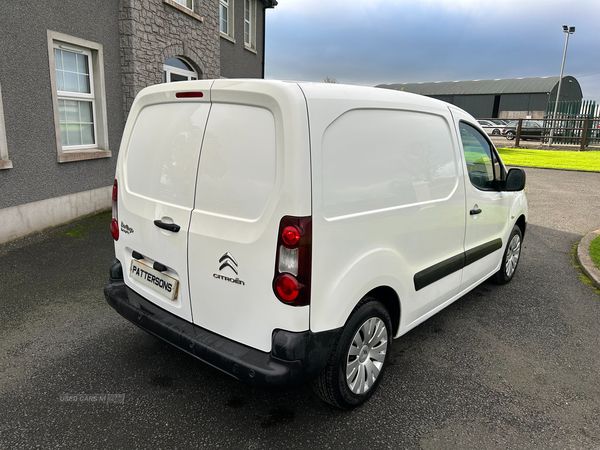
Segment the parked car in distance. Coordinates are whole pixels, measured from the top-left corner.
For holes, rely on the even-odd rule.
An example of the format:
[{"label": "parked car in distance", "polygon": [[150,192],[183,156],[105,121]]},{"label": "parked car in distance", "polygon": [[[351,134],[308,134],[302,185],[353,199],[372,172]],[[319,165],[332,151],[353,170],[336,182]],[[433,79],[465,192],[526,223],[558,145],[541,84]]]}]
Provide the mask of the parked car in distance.
[{"label": "parked car in distance", "polygon": [[[544,130],[543,121],[530,120],[526,120],[522,122],[520,138],[524,140],[532,139],[533,140],[541,140]],[[512,121],[507,124],[502,130],[501,134],[507,138],[505,139],[511,140],[515,138],[517,131],[518,121]]]},{"label": "parked car in distance", "polygon": [[500,124],[493,122],[495,121],[487,120],[476,120],[479,124],[484,130],[488,135],[492,135],[497,136],[501,135],[502,129],[503,128],[505,124]]}]

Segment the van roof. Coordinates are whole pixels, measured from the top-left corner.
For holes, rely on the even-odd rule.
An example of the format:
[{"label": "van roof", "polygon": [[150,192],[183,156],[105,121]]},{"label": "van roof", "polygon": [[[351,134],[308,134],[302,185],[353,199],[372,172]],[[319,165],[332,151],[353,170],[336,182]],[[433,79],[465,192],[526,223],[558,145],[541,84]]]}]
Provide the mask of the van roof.
[{"label": "van roof", "polygon": [[447,111],[449,104],[440,100],[412,93],[374,87],[350,85],[334,83],[288,81],[256,79],[218,79],[216,80],[202,80],[162,84],[154,85],[144,89],[141,94],[162,93],[177,91],[188,91],[193,90],[214,91],[222,89],[248,90],[252,91],[257,89],[264,93],[268,93],[272,88],[272,94],[279,93],[285,95],[297,95],[297,87],[301,88],[304,95],[308,101],[315,99],[329,99],[342,101],[375,102],[381,105],[388,103],[395,106],[399,104],[416,108],[423,107],[431,109],[438,109]]},{"label": "van roof", "polygon": [[414,106],[426,106],[430,108],[442,108],[447,111],[447,103],[439,100],[412,93],[366,86],[361,86],[329,83],[300,82],[297,84],[301,87],[307,98],[328,98],[344,100],[371,101],[396,103],[408,103]]}]

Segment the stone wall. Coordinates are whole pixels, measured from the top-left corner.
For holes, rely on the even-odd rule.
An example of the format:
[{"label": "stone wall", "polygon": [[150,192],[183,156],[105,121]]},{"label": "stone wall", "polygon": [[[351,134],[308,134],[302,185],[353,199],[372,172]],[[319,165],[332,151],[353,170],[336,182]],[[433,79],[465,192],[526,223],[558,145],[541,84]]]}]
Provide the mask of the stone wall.
[{"label": "stone wall", "polygon": [[184,57],[198,73],[200,79],[220,78],[219,2],[215,0],[194,0],[193,12],[171,0],[121,0],[119,26],[120,31],[124,113],[126,117],[137,94],[145,87],[163,82],[163,63],[172,56]]}]

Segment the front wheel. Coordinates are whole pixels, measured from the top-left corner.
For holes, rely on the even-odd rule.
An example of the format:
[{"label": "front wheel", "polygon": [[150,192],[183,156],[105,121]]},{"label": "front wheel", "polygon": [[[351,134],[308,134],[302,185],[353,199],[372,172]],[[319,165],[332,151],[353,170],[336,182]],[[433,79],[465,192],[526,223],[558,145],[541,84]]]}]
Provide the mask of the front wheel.
[{"label": "front wheel", "polygon": [[515,138],[514,132],[510,131],[506,133],[506,138],[507,140],[511,140]]},{"label": "front wheel", "polygon": [[366,401],[374,392],[381,380],[390,357],[392,340],[392,328],[391,319],[387,310],[380,302],[372,298],[368,297],[359,303],[343,328],[327,365],[323,372],[313,382],[312,386],[315,393],[323,400],[335,406],[345,409],[350,409],[358,406]]},{"label": "front wheel", "polygon": [[520,259],[522,239],[522,234],[520,229],[516,224],[512,231],[507,244],[500,269],[493,277],[493,280],[498,284],[505,284],[511,281],[517,268]]}]

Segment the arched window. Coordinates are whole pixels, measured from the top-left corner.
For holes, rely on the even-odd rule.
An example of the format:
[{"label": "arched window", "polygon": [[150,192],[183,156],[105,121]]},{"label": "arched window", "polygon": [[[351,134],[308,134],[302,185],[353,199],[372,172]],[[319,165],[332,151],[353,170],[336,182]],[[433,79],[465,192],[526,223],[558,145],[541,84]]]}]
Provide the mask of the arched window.
[{"label": "arched window", "polygon": [[184,60],[180,58],[174,57],[164,62],[163,66],[164,74],[164,82],[172,82],[181,81],[198,80],[198,73]]}]

